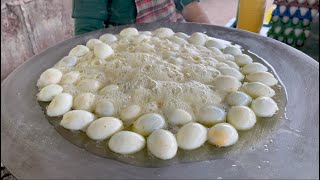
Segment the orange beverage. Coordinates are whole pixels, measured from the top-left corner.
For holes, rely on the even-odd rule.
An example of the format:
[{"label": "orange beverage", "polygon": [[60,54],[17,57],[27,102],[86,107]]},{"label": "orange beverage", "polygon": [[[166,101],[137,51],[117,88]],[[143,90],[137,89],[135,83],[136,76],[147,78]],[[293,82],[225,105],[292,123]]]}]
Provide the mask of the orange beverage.
[{"label": "orange beverage", "polygon": [[257,33],[259,32],[263,24],[264,16],[266,5],[266,0],[239,0],[238,7],[237,24],[237,28]]}]

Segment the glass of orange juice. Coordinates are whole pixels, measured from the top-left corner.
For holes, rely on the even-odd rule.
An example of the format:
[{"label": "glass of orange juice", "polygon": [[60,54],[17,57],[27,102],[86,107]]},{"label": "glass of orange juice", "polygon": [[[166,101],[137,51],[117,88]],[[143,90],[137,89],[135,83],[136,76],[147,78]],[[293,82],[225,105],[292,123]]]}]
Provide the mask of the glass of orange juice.
[{"label": "glass of orange juice", "polygon": [[237,23],[237,28],[257,33],[259,32],[263,24],[264,16],[266,5],[266,0],[239,0],[238,6]]}]

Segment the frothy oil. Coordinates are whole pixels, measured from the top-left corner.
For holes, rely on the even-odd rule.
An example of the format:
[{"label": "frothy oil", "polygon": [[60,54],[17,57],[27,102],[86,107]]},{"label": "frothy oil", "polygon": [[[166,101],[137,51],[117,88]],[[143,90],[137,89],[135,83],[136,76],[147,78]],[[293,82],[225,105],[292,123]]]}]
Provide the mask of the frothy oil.
[{"label": "frothy oil", "polygon": [[[95,94],[95,102],[105,98],[113,102],[116,110],[114,117],[119,118],[119,113],[121,109],[130,105],[135,104],[142,106],[142,114],[151,113],[158,113],[166,117],[171,110],[176,108],[183,109],[190,113],[194,120],[196,119],[200,109],[206,105],[219,105],[227,110],[228,106],[223,101],[227,93],[216,91],[211,85],[214,78],[222,74],[216,69],[221,64],[218,59],[229,58],[227,55],[217,55],[213,53],[205,47],[188,44],[180,46],[168,40],[161,40],[158,38],[151,38],[137,45],[133,45],[131,41],[127,39],[119,40],[118,42],[111,45],[115,52],[112,56],[104,60],[95,58],[92,51],[80,59],[75,67],[68,68],[57,65],[54,67],[65,73],[71,71],[79,71],[81,75],[79,81],[85,79],[95,79],[99,84],[99,89],[95,90],[85,91],[78,88],[77,83],[70,85],[63,85],[64,91],[75,96],[81,93],[88,92]],[[201,147],[195,150],[187,151],[179,149],[176,156],[172,159],[168,160],[160,160],[156,158],[145,148],[139,152],[131,155],[122,155],[112,152],[108,147],[108,140],[100,141],[99,142],[91,140],[84,132],[80,131],[72,132],[64,128],[59,125],[61,117],[54,118],[46,116],[48,120],[63,137],[75,145],[101,157],[116,160],[128,164],[146,167],[161,167],[181,163],[187,163],[224,158],[231,156],[236,156],[249,149],[272,135],[272,129],[276,129],[280,125],[285,112],[285,107],[287,100],[285,89],[280,80],[278,85],[271,87],[275,90],[276,94],[273,98],[280,110],[272,117],[268,118],[257,118],[257,122],[253,128],[248,131],[239,131],[239,140],[235,145],[225,148],[219,148],[206,143]],[[278,80],[279,78],[272,67],[262,59],[249,51],[243,52],[250,55],[255,62],[260,62],[270,69]],[[119,89],[103,94],[98,92],[107,85],[117,85]],[[178,126],[169,125],[165,127],[175,134],[178,129]],[[47,103],[39,102],[45,112]],[[131,130],[132,126],[128,123],[125,127],[126,130]]]}]

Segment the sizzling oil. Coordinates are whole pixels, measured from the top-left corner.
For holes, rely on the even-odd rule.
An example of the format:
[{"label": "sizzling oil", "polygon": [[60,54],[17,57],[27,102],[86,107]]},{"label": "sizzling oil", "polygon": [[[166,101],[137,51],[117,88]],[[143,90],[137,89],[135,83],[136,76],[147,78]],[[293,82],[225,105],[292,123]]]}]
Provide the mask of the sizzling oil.
[{"label": "sizzling oil", "polygon": [[[220,148],[207,143],[206,143],[201,147],[197,149],[189,151],[178,149],[177,155],[173,159],[167,160],[160,160],[156,158],[145,148],[139,152],[131,155],[122,155],[112,152],[108,147],[108,140],[97,142],[90,139],[85,132],[79,131],[73,132],[62,127],[59,124],[61,117],[55,118],[46,116],[48,120],[61,135],[70,142],[75,145],[88,151],[89,152],[102,157],[115,160],[132,165],[146,167],[160,167],[172,165],[180,163],[189,163],[203,161],[226,158],[227,157],[241,155],[243,152],[251,150],[251,148],[259,144],[263,141],[268,139],[281,124],[285,118],[285,107],[287,103],[287,97],[285,87],[277,75],[272,67],[261,58],[254,54],[246,50],[245,53],[251,56],[254,62],[259,62],[267,66],[279,81],[278,85],[271,87],[275,90],[276,94],[273,98],[280,110],[273,116],[269,118],[257,118],[257,122],[253,128],[247,131],[238,131],[239,135],[239,139],[235,145],[225,148]],[[39,102],[44,111],[48,103]],[[126,129],[130,129],[131,127],[127,125]]]}]

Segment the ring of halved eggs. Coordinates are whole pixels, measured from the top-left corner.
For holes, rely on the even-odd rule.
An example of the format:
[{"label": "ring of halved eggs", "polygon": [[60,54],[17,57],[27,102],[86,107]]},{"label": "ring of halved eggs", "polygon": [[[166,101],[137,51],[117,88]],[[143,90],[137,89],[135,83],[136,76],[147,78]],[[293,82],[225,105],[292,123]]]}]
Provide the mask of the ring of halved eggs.
[{"label": "ring of halved eggs", "polygon": [[[146,147],[151,154],[157,158],[164,160],[174,158],[179,148],[186,151],[200,148],[207,142],[219,147],[227,147],[236,143],[239,137],[237,131],[248,130],[254,126],[258,117],[272,117],[279,109],[276,103],[272,98],[276,93],[271,87],[279,82],[269,71],[267,67],[260,63],[254,62],[250,56],[243,54],[240,48],[222,40],[210,37],[203,33],[197,32],[190,35],[180,32],[174,33],[170,28],[160,28],[153,31],[139,31],[135,28],[125,28],[117,35],[105,34],[96,39],[90,39],[85,45],[79,45],[74,48],[53,67],[48,69],[41,74],[37,84],[40,92],[36,95],[38,101],[50,102],[46,112],[48,116],[54,117],[63,116],[60,125],[66,129],[84,131],[92,140],[99,141],[107,140],[110,150],[119,154],[133,154]],[[214,91],[224,94],[223,103],[219,101],[212,104],[198,104],[199,109],[188,108],[184,106],[168,109],[166,113],[158,111],[159,107],[155,106],[146,107],[138,103],[128,103],[120,108],[118,102],[108,98],[110,94],[122,93],[119,84],[106,83],[95,78],[100,76],[82,76],[86,66],[84,58],[89,57],[100,63],[94,65],[102,64],[120,56],[116,49],[131,41],[133,45],[144,45],[147,49],[153,46],[146,44],[151,41],[161,42],[161,47],[167,50],[161,54],[171,66],[181,67],[185,64],[192,62],[198,63],[204,59],[196,55],[187,61],[185,57],[178,57],[177,52],[171,51],[165,43],[174,43],[173,48],[191,46],[194,50],[187,50],[188,53],[195,53],[195,49],[205,50],[214,57],[206,58],[213,63],[213,71],[217,72],[209,82],[210,88]],[[169,129],[173,126],[178,127],[174,135]],[[192,73],[183,71],[187,78],[192,78]],[[64,90],[73,87],[77,90],[70,93]],[[154,65],[147,65],[145,70],[152,69]]]}]

